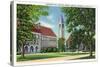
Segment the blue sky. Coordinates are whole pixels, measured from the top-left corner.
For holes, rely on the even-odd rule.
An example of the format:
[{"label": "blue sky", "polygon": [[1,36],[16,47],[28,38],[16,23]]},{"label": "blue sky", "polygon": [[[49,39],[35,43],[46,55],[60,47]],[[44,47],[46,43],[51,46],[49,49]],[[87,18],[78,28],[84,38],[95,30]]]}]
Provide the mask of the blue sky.
[{"label": "blue sky", "polygon": [[[58,21],[62,14],[64,17],[64,15],[61,10],[60,7],[55,6],[57,7],[54,6],[50,6],[48,10],[49,15],[48,16],[44,16],[40,17],[40,20],[39,21],[41,25],[46,26],[51,28],[58,37],[58,24],[59,22]],[[66,32],[65,36],[67,34]]]}]

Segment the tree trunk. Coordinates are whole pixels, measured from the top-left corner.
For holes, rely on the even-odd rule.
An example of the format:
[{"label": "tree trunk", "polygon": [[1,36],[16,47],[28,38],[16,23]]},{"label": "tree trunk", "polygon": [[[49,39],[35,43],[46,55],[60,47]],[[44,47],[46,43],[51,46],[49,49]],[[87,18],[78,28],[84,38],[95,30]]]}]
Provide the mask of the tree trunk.
[{"label": "tree trunk", "polygon": [[79,43],[78,45],[78,54],[79,52]]},{"label": "tree trunk", "polygon": [[24,43],[22,46],[22,57],[24,58],[25,57],[24,54]]},{"label": "tree trunk", "polygon": [[94,56],[92,54],[92,44],[90,44],[90,57]]}]

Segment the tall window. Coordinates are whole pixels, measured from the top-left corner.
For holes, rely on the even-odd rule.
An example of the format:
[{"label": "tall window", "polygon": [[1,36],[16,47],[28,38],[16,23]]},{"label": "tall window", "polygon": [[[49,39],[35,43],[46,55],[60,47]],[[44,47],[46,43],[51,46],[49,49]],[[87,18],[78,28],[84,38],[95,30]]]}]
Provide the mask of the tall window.
[{"label": "tall window", "polygon": [[34,49],[32,45],[30,48],[30,52],[34,52]]},{"label": "tall window", "polygon": [[37,45],[35,48],[37,53],[38,47]]},{"label": "tall window", "polygon": [[25,46],[25,53],[28,53],[28,46]]}]

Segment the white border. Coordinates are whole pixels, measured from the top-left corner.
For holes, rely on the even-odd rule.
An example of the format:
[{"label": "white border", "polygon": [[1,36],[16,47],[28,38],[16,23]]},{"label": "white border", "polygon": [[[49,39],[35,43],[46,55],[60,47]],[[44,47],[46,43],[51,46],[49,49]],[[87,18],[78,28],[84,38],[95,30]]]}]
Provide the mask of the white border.
[{"label": "white border", "polygon": [[[60,6],[73,7],[77,7],[86,8],[90,7],[88,8],[96,8],[96,18],[97,16],[97,8],[95,6],[91,6],[85,5],[87,6],[77,5],[73,5],[59,4],[54,3],[56,4],[54,4],[46,2],[40,2],[42,3],[31,1],[25,1],[27,2],[23,1],[14,1],[13,3],[13,7],[14,11],[13,9],[14,14],[12,15],[14,15],[13,22],[13,27],[14,25],[13,30],[13,39],[11,40],[15,41],[13,43],[13,48],[12,46],[13,50],[13,66],[17,66],[28,65],[36,65],[47,64],[56,64],[60,63],[58,64],[63,63],[77,62],[81,62],[85,61],[83,62],[93,61],[97,61],[97,56],[98,58],[97,53],[97,49],[98,51],[97,46],[97,38],[96,41],[96,53],[95,57],[96,55],[95,59],[86,59],[82,60],[84,59],[80,60],[74,60],[64,61],[60,61],[54,62],[56,61],[52,62],[54,61],[50,62],[48,62],[42,63],[44,62],[39,63],[35,63],[35,64],[34,63],[22,64],[17,64],[16,61],[16,5],[19,4],[29,4],[40,5],[53,6],[58,6],[56,5]],[[97,21],[96,22],[96,39],[98,34],[97,33]],[[97,17],[96,19],[97,20]]]},{"label": "white border", "polygon": [[14,15],[13,13],[14,17],[13,27],[14,25],[13,30],[13,35],[14,39],[13,37],[14,42],[13,45],[14,43],[13,47],[13,51],[14,51],[13,55],[14,55],[13,61],[14,65],[13,63],[14,67],[16,64],[16,35],[17,37],[16,32],[16,17],[17,19],[16,12],[16,4],[18,3],[14,2],[13,3],[13,8],[14,6],[13,10],[14,8]]}]

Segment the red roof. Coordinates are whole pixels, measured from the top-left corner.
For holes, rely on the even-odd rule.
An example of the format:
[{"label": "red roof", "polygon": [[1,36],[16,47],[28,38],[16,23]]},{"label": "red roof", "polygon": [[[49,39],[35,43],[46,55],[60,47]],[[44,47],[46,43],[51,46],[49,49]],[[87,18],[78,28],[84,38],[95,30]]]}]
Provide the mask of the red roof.
[{"label": "red roof", "polygon": [[51,28],[46,27],[42,26],[39,26],[39,28],[37,27],[33,28],[33,30],[31,31],[38,33],[42,33],[40,34],[48,36],[52,36],[56,37],[55,33],[53,32]]}]

